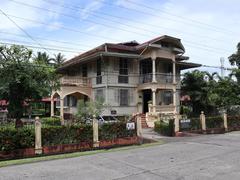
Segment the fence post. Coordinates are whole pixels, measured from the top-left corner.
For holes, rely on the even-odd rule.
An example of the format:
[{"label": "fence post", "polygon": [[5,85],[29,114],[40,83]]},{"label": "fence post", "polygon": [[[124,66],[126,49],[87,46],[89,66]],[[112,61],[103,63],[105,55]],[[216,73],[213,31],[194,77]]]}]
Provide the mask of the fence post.
[{"label": "fence post", "polygon": [[35,154],[42,154],[42,144],[41,129],[41,123],[39,117],[36,117],[35,120]]},{"label": "fence post", "polygon": [[176,136],[178,136],[180,130],[179,123],[179,115],[177,114],[173,115],[175,116],[174,119],[174,131]]},{"label": "fence post", "polygon": [[224,124],[225,132],[228,132],[228,128],[227,119],[227,115],[226,111],[224,111],[223,116]]},{"label": "fence post", "polygon": [[98,119],[97,121],[96,116],[93,116],[93,126],[92,124],[93,130],[93,146],[94,148],[99,147],[99,140],[98,129],[99,131],[98,126]]},{"label": "fence post", "polygon": [[140,115],[141,114],[137,115],[137,135],[141,140],[142,138],[142,129],[141,116]]},{"label": "fence post", "polygon": [[205,135],[206,132],[206,120],[205,115],[203,111],[201,111],[200,118],[200,119],[202,130]]}]

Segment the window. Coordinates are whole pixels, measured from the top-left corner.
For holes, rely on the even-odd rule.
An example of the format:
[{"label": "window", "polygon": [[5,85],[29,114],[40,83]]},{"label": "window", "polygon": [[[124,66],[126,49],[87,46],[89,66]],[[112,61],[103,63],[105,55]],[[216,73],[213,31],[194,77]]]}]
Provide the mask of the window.
[{"label": "window", "polygon": [[101,84],[102,82],[101,69],[101,59],[98,59],[97,62],[97,71],[96,84]]},{"label": "window", "polygon": [[128,60],[126,59],[120,59],[119,64],[119,73],[118,82],[121,83],[128,83]]},{"label": "window", "polygon": [[95,92],[95,100],[96,100],[100,98],[104,100],[105,100],[104,90],[102,89],[97,89]]},{"label": "window", "polygon": [[82,77],[87,77],[87,73],[88,69],[87,68],[87,64],[83,64],[82,67]]},{"label": "window", "polygon": [[120,106],[127,106],[129,105],[128,101],[129,102],[128,94],[128,92],[129,94],[128,89],[121,89],[119,90],[120,98]]},{"label": "window", "polygon": [[165,105],[169,105],[173,104],[173,95],[172,91],[163,91],[162,96],[163,94],[163,104]]}]

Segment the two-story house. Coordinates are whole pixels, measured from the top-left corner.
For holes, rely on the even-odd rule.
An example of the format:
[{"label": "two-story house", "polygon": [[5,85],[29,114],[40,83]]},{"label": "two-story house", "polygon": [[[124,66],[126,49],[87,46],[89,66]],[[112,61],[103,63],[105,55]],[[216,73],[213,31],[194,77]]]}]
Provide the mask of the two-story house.
[{"label": "two-story house", "polygon": [[[180,95],[180,70],[197,67],[201,65],[186,62],[189,58],[183,55],[185,51],[180,39],[164,35],[141,44],[135,41],[117,44],[107,43],[101,45],[93,49],[71,59],[65,63],[57,71],[62,74],[60,90],[52,93],[51,112],[52,117],[57,109],[60,113],[60,116],[62,120],[70,115],[75,113],[77,109],[77,100],[82,99],[87,100],[91,99],[95,100],[98,97],[103,97],[106,105],[103,116],[114,115],[118,116],[125,115],[131,115],[134,113],[170,113],[175,114],[179,113]],[[58,99],[57,103],[53,103],[55,98]]]}]

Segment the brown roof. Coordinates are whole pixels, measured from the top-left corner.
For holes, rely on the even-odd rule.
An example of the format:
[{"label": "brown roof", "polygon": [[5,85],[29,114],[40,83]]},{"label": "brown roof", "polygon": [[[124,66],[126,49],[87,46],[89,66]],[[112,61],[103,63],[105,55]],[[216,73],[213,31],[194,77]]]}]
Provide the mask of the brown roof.
[{"label": "brown roof", "polygon": [[106,43],[99,46],[86,52],[75,57],[65,62],[58,70],[60,71],[64,69],[69,66],[71,66],[77,64],[85,58],[101,54],[101,52],[113,52],[117,53],[136,54],[140,54],[143,49],[154,43],[158,41],[166,40],[167,41],[171,41],[177,44],[178,46],[179,47],[185,51],[180,39],[165,35],[153,39],[144,43],[140,44],[136,41],[132,41],[128,42],[115,44],[111,43]]}]

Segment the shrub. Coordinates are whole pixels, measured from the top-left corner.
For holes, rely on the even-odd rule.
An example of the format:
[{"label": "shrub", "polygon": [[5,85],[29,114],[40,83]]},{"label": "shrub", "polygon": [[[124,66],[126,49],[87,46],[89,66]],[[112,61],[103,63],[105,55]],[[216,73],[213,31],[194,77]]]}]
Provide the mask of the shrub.
[{"label": "shrub", "polygon": [[201,127],[200,118],[198,117],[199,118],[196,117],[194,118],[190,118],[190,125],[191,129],[190,127],[191,130],[196,130],[201,129]]},{"label": "shrub", "polygon": [[62,144],[70,144],[84,142],[91,142],[93,138],[93,133],[92,126],[88,125],[75,125],[73,126],[55,126],[43,127],[42,130],[42,138],[43,146],[55,145]]},{"label": "shrub", "polygon": [[223,128],[223,118],[220,116],[216,116],[212,117],[206,117],[206,128]]},{"label": "shrub", "polygon": [[31,128],[25,127],[17,129],[9,127],[10,128],[0,128],[0,151],[10,151],[18,149],[29,148],[34,147],[35,141],[35,133],[34,128]]},{"label": "shrub", "polygon": [[130,137],[136,136],[136,127],[135,130],[127,130],[126,125],[126,123],[122,122],[118,122],[116,123],[112,123],[104,124],[99,127],[99,139],[102,140],[112,140],[117,138]]},{"label": "shrub", "polygon": [[234,127],[232,128],[240,127],[240,116],[229,116],[228,115],[227,120],[228,127]]},{"label": "shrub", "polygon": [[159,120],[161,121],[156,121],[154,125],[154,131],[155,131],[163,135],[169,136],[173,136],[174,134],[174,120],[170,120],[167,122],[166,122]]},{"label": "shrub", "polygon": [[60,126],[61,124],[60,118],[56,117],[44,117],[46,118],[41,118],[42,125],[45,126],[43,125],[56,126]]}]

